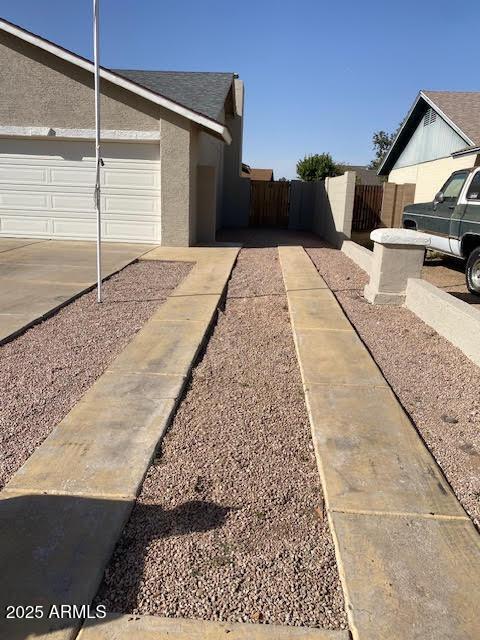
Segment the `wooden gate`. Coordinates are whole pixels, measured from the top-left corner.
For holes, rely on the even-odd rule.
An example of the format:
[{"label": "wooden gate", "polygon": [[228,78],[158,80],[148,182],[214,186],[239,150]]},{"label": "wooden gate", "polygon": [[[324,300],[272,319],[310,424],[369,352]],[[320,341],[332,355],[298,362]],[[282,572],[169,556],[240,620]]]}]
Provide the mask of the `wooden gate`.
[{"label": "wooden gate", "polygon": [[250,210],[249,217],[249,226],[261,226],[287,228],[288,224],[289,195],[290,185],[289,181],[263,181],[251,180]]},{"label": "wooden gate", "polygon": [[381,221],[381,217],[383,190],[383,185],[355,185],[355,193],[352,226],[352,231],[369,231],[382,226]]}]

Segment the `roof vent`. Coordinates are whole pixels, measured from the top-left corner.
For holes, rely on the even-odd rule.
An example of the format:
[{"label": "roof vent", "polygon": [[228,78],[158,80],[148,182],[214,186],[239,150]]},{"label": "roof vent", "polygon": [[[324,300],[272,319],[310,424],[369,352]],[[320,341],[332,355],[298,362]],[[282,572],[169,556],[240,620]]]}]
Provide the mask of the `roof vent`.
[{"label": "roof vent", "polygon": [[432,108],[429,108],[426,113],[424,117],[423,124],[425,126],[427,126],[435,122],[437,114],[436,113]]}]

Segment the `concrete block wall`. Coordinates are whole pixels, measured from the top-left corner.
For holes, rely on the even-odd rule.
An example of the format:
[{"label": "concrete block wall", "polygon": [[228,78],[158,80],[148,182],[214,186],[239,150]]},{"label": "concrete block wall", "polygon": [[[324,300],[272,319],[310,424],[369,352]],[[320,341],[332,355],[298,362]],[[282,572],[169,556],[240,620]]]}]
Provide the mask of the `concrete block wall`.
[{"label": "concrete block wall", "polygon": [[480,367],[480,343],[478,339],[480,332],[480,311],[466,302],[458,299],[428,282],[417,278],[409,278],[407,288],[405,306],[438,333],[457,347],[471,360]]},{"label": "concrete block wall", "polygon": [[355,172],[347,172],[343,175],[333,178],[327,178],[323,181],[315,183],[315,194],[312,225],[312,230],[334,246],[341,246],[343,240],[350,238],[352,225],[356,175]]}]

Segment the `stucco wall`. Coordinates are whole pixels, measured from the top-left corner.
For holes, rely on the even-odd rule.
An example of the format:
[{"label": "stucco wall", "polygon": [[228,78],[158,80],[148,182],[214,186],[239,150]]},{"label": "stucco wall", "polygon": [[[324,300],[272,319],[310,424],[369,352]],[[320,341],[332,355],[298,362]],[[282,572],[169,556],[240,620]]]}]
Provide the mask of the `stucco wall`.
[{"label": "stucco wall", "polygon": [[[95,125],[94,112],[93,75],[87,71],[73,65],[35,47],[7,33],[0,32],[0,125],[56,127],[76,129],[80,128],[91,129]],[[102,128],[125,130],[158,130],[158,121],[160,117],[168,117],[163,109],[110,83],[101,81],[102,95],[101,105],[102,113]]]},{"label": "stucco wall", "polygon": [[393,169],[390,173],[388,177],[388,181],[397,184],[416,183],[417,175],[417,171],[418,165],[413,165],[397,169]]},{"label": "stucco wall", "polygon": [[[223,174],[224,148],[225,144],[221,141],[204,132],[200,132],[199,137],[198,160],[199,166],[207,166],[215,168],[215,187],[216,197],[215,206],[216,228],[218,228],[221,217],[223,194]],[[199,172],[197,175],[200,180],[200,174]]]},{"label": "stucco wall", "polygon": [[[161,202],[161,210],[162,246],[188,246],[192,243],[196,228],[195,212],[196,188],[196,135],[191,136],[191,128],[188,121],[178,118],[176,123],[165,120],[160,121]],[[193,180],[192,167],[195,178]]]},{"label": "stucco wall", "polygon": [[[161,211],[162,244],[169,246],[189,246],[197,241],[198,218],[197,211],[197,183],[199,166],[215,167],[216,194],[215,217],[219,219],[225,190],[234,201],[233,191],[228,186],[224,188],[223,174],[226,166],[227,181],[231,182],[241,160],[241,116],[227,123],[231,127],[234,140],[227,160],[225,161],[224,143],[214,138],[186,119],[108,82],[101,81],[101,102],[102,129],[126,131],[160,131]],[[93,74],[8,34],[0,32],[0,125],[22,127],[48,127],[59,129],[93,129],[95,124],[94,107]]]},{"label": "stucco wall", "polygon": [[212,166],[199,165],[197,169],[197,241],[201,243],[211,243],[215,241],[216,225],[216,169]]},{"label": "stucco wall", "polygon": [[222,225],[225,227],[244,227],[248,226],[250,199],[250,183],[249,179],[241,177],[242,145],[243,118],[239,115],[233,116],[231,115],[226,117],[226,123],[232,135],[232,143],[224,148],[223,181],[222,212]]},{"label": "stucco wall", "polygon": [[474,166],[477,157],[476,154],[469,155],[456,158],[449,157],[393,170],[389,173],[388,181],[398,184],[411,183],[416,183],[415,198],[415,203],[432,201],[435,195],[440,189],[452,172],[464,168],[470,168]]},{"label": "stucco wall", "polygon": [[350,238],[351,234],[356,176],[355,172],[347,171],[341,176],[333,178],[326,178],[324,182],[324,189],[317,188],[314,221],[314,231],[323,237],[334,246],[341,246],[343,240]]}]

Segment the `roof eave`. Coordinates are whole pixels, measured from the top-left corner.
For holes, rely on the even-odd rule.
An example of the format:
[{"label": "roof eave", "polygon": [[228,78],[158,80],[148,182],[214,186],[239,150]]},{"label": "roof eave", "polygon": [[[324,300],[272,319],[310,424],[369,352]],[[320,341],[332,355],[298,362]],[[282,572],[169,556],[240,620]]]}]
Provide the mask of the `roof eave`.
[{"label": "roof eave", "polygon": [[473,154],[474,153],[479,154],[480,152],[480,146],[471,146],[471,147],[459,150],[451,153],[451,157],[455,158]]},{"label": "roof eave", "polygon": [[395,147],[410,119],[420,99],[422,99],[439,114],[441,118],[447,122],[457,134],[464,139],[467,144],[474,145],[475,143],[440,109],[436,103],[432,100],[422,91],[420,91],[411,107],[390,148],[379,167],[377,171],[377,175],[388,175],[391,169],[384,171],[385,165],[388,165],[390,157]]},{"label": "roof eave", "polygon": [[[101,66],[100,71],[100,77],[137,95],[149,101],[188,119],[220,137],[226,144],[230,144],[232,139],[228,128],[223,124],[188,108],[129,80]],[[94,74],[94,63],[66,49],[17,26],[3,19],[0,19],[0,29],[28,43]]]},{"label": "roof eave", "polygon": [[398,132],[390,148],[385,156],[382,161],[377,171],[377,175],[387,175],[387,173],[383,173],[384,166],[386,165],[398,140],[402,133],[416,106],[421,97],[421,92],[419,92],[407,115]]}]

